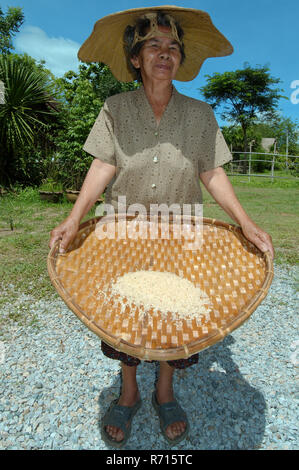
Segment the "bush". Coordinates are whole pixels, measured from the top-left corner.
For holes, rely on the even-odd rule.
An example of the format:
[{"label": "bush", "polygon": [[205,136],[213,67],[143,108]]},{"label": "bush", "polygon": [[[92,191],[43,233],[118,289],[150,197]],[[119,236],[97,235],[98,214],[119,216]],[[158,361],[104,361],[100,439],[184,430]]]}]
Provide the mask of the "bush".
[{"label": "bush", "polygon": [[22,56],[14,54],[0,55],[0,77],[5,85],[5,103],[0,106],[0,183],[6,186],[13,186],[16,182],[36,184],[40,178],[38,166],[35,162],[35,149],[47,151],[52,144],[51,139],[53,133],[51,126],[57,122],[58,118],[57,103],[54,98],[54,90],[50,72],[37,65],[33,59],[26,55]]},{"label": "bush", "polygon": [[47,178],[43,180],[42,183],[39,188],[40,191],[57,192],[62,192],[63,190],[63,186],[61,182],[58,182],[51,178]]}]

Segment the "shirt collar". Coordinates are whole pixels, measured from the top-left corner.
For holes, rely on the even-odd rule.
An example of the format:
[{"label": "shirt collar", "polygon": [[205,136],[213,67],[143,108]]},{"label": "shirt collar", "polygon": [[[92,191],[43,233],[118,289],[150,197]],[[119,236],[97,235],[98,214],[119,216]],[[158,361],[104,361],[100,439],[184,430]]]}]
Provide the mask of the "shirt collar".
[{"label": "shirt collar", "polygon": [[[143,85],[136,91],[136,96],[137,100],[136,101],[140,115],[144,117],[147,116],[149,120],[153,127],[157,127],[157,125],[153,110],[148,100]],[[162,122],[165,119],[169,119],[175,107],[179,94],[174,86],[172,84],[172,94],[168,104],[164,112],[161,120],[159,126],[160,127]]]}]

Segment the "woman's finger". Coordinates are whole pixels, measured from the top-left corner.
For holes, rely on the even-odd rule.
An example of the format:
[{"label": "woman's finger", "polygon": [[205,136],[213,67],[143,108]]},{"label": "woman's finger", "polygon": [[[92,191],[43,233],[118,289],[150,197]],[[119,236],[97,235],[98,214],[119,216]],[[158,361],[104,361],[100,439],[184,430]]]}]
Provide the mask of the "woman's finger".
[{"label": "woman's finger", "polygon": [[272,239],[270,235],[268,233],[264,232],[260,232],[259,235],[259,236],[261,240],[261,251],[265,252],[269,251],[272,257],[273,259],[274,257],[274,248],[272,243]]},{"label": "woman's finger", "polygon": [[77,231],[77,230],[74,226],[70,226],[69,229],[64,231],[61,241],[59,251],[60,253],[64,253],[71,242],[72,242],[76,235]]},{"label": "woman's finger", "polygon": [[72,239],[74,238],[73,235],[68,232],[66,232],[62,238],[59,247],[59,253],[64,253],[66,250]]},{"label": "woman's finger", "polygon": [[268,251],[269,251],[273,259],[274,259],[274,250],[271,236],[267,233],[254,224],[249,224],[249,225],[242,228],[244,234],[247,239],[253,243],[264,253]]},{"label": "woman's finger", "polygon": [[49,242],[49,248],[51,249],[57,241],[62,239],[62,234],[60,233],[55,233],[57,234],[52,234]]}]

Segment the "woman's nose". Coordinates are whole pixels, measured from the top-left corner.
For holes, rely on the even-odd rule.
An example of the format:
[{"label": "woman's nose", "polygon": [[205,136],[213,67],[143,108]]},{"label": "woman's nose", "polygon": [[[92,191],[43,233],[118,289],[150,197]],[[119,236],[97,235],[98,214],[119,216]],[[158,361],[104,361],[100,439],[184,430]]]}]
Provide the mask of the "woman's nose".
[{"label": "woman's nose", "polygon": [[167,59],[169,58],[170,54],[169,55],[169,50],[165,48],[166,49],[161,50],[160,53],[160,58]]}]

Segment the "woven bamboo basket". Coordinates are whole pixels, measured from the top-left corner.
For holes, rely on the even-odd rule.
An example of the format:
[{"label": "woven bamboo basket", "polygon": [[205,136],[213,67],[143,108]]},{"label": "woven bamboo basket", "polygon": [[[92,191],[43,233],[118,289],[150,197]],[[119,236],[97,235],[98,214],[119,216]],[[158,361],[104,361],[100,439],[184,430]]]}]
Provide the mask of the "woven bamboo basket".
[{"label": "woven bamboo basket", "polygon": [[[216,343],[244,323],[266,296],[273,278],[273,268],[272,259],[269,252],[264,254],[244,237],[239,227],[216,220],[203,218],[203,243],[199,249],[187,250],[183,248],[182,240],[172,239],[171,230],[169,239],[158,238],[154,239],[99,239],[96,228],[101,216],[81,224],[76,237],[65,254],[59,254],[59,241],[54,245],[48,254],[48,270],[52,284],[68,306],[88,328],[98,335],[102,340],[114,348],[143,360],[170,360],[186,358]],[[178,325],[171,319],[171,315],[167,318],[160,316],[159,312],[150,310],[140,319],[139,310],[136,305],[122,309],[122,303],[125,299],[113,297],[107,302],[98,292],[108,290],[110,283],[126,273],[141,270],[151,270],[171,272],[190,281],[206,293],[212,302],[211,312],[201,321],[185,319]],[[126,223],[133,219],[127,216]]]}]

